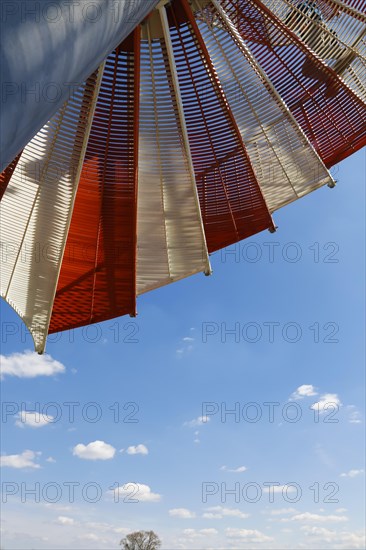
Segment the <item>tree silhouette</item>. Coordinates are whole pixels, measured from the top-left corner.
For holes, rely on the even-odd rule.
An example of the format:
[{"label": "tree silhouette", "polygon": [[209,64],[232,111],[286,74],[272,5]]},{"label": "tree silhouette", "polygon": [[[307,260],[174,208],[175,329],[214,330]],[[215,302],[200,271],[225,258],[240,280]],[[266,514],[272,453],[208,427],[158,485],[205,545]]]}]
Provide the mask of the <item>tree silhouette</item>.
[{"label": "tree silhouette", "polygon": [[153,531],[138,531],[129,534],[120,541],[120,544],[123,550],[158,550],[161,546],[161,541],[157,534]]}]

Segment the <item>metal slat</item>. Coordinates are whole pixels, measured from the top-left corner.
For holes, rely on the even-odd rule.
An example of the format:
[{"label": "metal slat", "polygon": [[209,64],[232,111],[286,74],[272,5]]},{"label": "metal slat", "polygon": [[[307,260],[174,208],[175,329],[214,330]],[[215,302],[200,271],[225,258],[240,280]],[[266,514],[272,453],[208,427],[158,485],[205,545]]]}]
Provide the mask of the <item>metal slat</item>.
[{"label": "metal slat", "polygon": [[[293,201],[311,191],[325,184],[333,185],[333,181],[328,171],[283,101],[271,83],[258,65],[218,1],[214,0],[209,14],[202,14],[202,32],[210,54],[227,96],[228,101],[236,120],[269,208],[271,212]],[[215,19],[221,23],[214,26],[209,24],[209,19]]]},{"label": "metal slat", "polygon": [[82,172],[67,244],[70,254],[66,256],[61,270],[50,328],[50,333],[98,322],[128,313],[132,315],[136,314],[136,237],[137,145],[135,141],[138,131],[139,97],[135,95],[139,87],[140,32],[138,28],[111,54],[106,62]]},{"label": "metal slat", "polygon": [[200,212],[197,202],[197,193],[192,174],[189,145],[185,137],[184,121],[177,96],[178,88],[173,76],[174,62],[169,56],[169,37],[156,39],[152,39],[151,34],[150,21],[145,23],[141,62],[141,78],[139,168],[138,221],[138,295],[198,272],[210,273],[210,268]]},{"label": "metal slat", "polygon": [[[36,350],[41,354],[44,350],[59,272],[62,262],[69,225],[88,138],[95,101],[100,80],[94,73],[78,93],[74,95],[25,148],[14,170],[1,204],[1,234],[6,246],[11,246],[15,252],[2,266],[1,291],[4,298],[15,310],[24,321],[33,338]],[[88,94],[93,99],[83,104],[84,94]],[[62,122],[69,116],[70,123],[66,128]]]},{"label": "metal slat", "polygon": [[193,162],[208,246],[210,252],[238,241],[261,230],[273,227],[273,223],[246,151],[238,128],[230,109],[221,85],[187,3],[183,1],[179,3],[186,18],[187,23],[179,23],[176,10],[177,2],[171,4],[167,10],[170,21],[172,41]]},{"label": "metal slat", "polygon": [[[254,56],[286,104],[328,168],[356,151],[366,144],[366,106],[358,95],[354,93],[336,73],[329,67],[303,42],[260,0],[221,0],[221,5],[235,25]],[[261,32],[254,33],[260,27]]]}]

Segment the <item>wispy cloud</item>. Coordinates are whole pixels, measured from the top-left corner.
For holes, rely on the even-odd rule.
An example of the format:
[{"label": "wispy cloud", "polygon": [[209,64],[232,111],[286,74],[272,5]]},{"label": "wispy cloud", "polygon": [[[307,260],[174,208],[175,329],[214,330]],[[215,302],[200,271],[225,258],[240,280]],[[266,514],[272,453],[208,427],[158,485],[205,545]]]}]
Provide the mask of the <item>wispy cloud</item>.
[{"label": "wispy cloud", "polygon": [[246,471],[247,471],[248,468],[245,466],[240,466],[236,468],[229,468],[225,465],[224,465],[220,467],[220,470],[229,472],[234,473],[242,473]]},{"label": "wispy cloud", "polygon": [[348,419],[349,423],[354,424],[358,424],[362,423],[362,416],[360,412],[355,406],[356,405],[348,405],[347,408],[348,414],[349,412]]},{"label": "wispy cloud", "polygon": [[217,530],[213,528],[205,528],[200,530],[194,529],[184,529],[183,532],[184,536],[190,538],[198,538],[210,536],[214,536],[218,534]]},{"label": "wispy cloud", "polygon": [[108,522],[88,522],[85,524],[87,528],[103,532],[111,532],[119,534],[126,534],[132,531],[131,530],[131,529],[124,527],[116,527],[115,525],[107,523]]},{"label": "wispy cloud", "polygon": [[126,451],[128,455],[134,455],[139,454],[146,455],[149,453],[148,449],[145,445],[141,444],[136,445],[138,446],[129,446]]},{"label": "wispy cloud", "polygon": [[284,515],[289,514],[293,514],[297,513],[297,510],[293,508],[282,508],[278,509],[272,510],[268,513],[272,516]]},{"label": "wispy cloud", "polygon": [[340,477],[346,477],[353,478],[358,476],[364,474],[364,470],[362,469],[352,469],[348,471],[348,472],[340,474]]},{"label": "wispy cloud", "polygon": [[229,538],[236,539],[250,543],[260,543],[269,542],[273,541],[273,538],[266,535],[258,530],[249,529],[227,528],[225,531],[226,536]]},{"label": "wispy cloud", "polygon": [[205,510],[207,511],[203,513],[202,517],[206,519],[222,519],[225,517],[237,517],[243,519],[247,519],[250,515],[241,511],[241,510],[235,508],[231,508],[219,506],[213,506],[215,507],[210,507]]},{"label": "wispy cloud", "polygon": [[30,468],[35,469],[39,469],[40,465],[34,461],[41,455],[41,452],[35,452],[31,450],[24,450],[21,454],[7,455],[5,454],[0,456],[0,467],[8,467],[17,469]]},{"label": "wispy cloud", "polygon": [[364,532],[358,531],[351,532],[349,531],[338,531],[330,530],[326,528],[317,526],[306,526],[299,527],[306,537],[309,537],[312,545],[317,544],[317,548],[329,547],[347,550],[354,549],[364,549],[366,541]]},{"label": "wispy cloud", "polygon": [[290,399],[291,400],[298,400],[302,399],[306,397],[309,397],[317,395],[316,389],[313,385],[309,385],[305,384],[300,386],[291,394]]},{"label": "wispy cloud", "polygon": [[21,428],[27,427],[36,428],[40,428],[46,426],[54,421],[54,417],[51,415],[45,415],[40,413],[36,411],[25,411],[23,410],[15,415],[16,420],[15,425]]},{"label": "wispy cloud", "polygon": [[[196,339],[192,336],[185,336],[181,339],[181,343],[179,346],[176,350],[177,356],[181,357],[185,354],[190,353],[193,349],[194,348],[193,344],[195,340]],[[196,329],[192,328],[190,329],[191,333]]]},{"label": "wispy cloud", "polygon": [[208,423],[210,421],[210,417],[205,415],[204,416],[200,416],[190,421],[184,422],[184,426],[190,427],[194,428],[193,427],[201,426]]},{"label": "wispy cloud", "polygon": [[174,508],[176,509],[171,509],[169,510],[169,514],[171,517],[175,517],[185,519],[191,519],[196,517],[196,514],[188,509],[184,508]]},{"label": "wispy cloud", "polygon": [[282,521],[290,521],[312,523],[339,523],[346,522],[350,519],[347,516],[330,514],[331,515],[324,515],[307,512],[296,514],[288,518],[282,518]]}]

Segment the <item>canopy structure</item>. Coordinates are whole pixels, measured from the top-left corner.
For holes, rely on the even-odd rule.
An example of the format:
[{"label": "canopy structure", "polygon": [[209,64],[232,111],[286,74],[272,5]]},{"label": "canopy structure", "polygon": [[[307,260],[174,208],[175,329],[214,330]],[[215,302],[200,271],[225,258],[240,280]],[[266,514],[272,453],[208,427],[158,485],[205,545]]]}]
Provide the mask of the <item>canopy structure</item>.
[{"label": "canopy structure", "polygon": [[[366,144],[366,8],[363,0],[321,0],[317,2],[290,0],[163,0],[126,36],[120,28],[121,40],[39,130],[35,126],[34,137],[21,149],[14,151],[14,159],[2,173],[1,230],[3,249],[1,294],[24,321],[32,334],[37,352],[44,352],[47,334],[99,322],[125,314],[136,315],[136,296],[199,272],[211,274],[209,254],[266,229],[274,231],[273,212],[324,185],[335,186],[328,169]],[[99,35],[96,29],[95,46],[98,50]],[[110,42],[103,36],[103,49]]]}]

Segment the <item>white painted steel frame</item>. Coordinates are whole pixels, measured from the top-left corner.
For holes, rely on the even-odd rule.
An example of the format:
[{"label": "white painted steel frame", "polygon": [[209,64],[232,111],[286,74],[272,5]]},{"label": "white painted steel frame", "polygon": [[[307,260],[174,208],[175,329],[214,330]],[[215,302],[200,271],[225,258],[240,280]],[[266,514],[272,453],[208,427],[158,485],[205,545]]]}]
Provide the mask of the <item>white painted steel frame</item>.
[{"label": "white painted steel frame", "polygon": [[[11,178],[0,205],[0,221],[2,245],[7,252],[1,271],[1,295],[14,309],[25,323],[33,338],[36,351],[40,353],[44,352],[54,300],[77,190],[104,68],[104,63],[96,75],[90,78],[74,97],[67,101],[54,117],[38,133],[25,148]],[[86,104],[87,114],[85,121],[81,110]],[[40,170],[39,176],[32,177],[32,169],[37,175]]]},{"label": "white painted steel frame", "polygon": [[140,105],[138,196],[138,213],[137,230],[138,238],[137,291],[138,295],[199,272],[211,273],[211,271],[200,208],[182,107],[180,103],[179,83],[176,78],[174,60],[169,52],[169,30],[165,28],[165,38],[152,40],[148,22],[145,22],[147,41],[143,42],[141,50],[141,82]]}]

